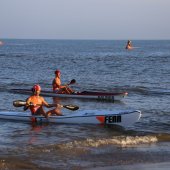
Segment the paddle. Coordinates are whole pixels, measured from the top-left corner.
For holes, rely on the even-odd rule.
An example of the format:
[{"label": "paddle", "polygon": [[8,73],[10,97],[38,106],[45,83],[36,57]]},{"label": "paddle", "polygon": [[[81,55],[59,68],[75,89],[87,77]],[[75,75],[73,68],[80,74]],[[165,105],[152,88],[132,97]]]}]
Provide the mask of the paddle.
[{"label": "paddle", "polygon": [[[20,100],[15,100],[17,101],[13,101],[13,106],[16,107],[21,107],[26,106],[26,101]],[[60,106],[70,110],[74,111],[79,109],[79,107],[75,105],[70,105],[72,104],[68,105],[60,105]],[[56,104],[54,104],[54,106],[55,108]],[[53,105],[53,104],[49,104],[52,105]],[[31,104],[30,103],[30,105],[31,105]]]},{"label": "paddle", "polygon": [[67,85],[75,84],[76,82],[75,78],[74,80],[73,78]]}]

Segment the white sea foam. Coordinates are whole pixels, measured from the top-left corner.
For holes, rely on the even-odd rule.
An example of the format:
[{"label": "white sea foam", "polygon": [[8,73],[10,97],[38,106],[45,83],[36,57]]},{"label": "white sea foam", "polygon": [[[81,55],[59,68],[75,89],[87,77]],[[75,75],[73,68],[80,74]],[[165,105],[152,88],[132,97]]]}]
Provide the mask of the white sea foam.
[{"label": "white sea foam", "polygon": [[121,136],[115,137],[115,136],[111,138],[93,139],[87,138],[89,139],[78,141],[76,140],[72,142],[67,142],[69,143],[64,144],[64,148],[69,148],[78,147],[82,148],[87,147],[98,147],[108,145],[117,145],[121,147],[135,147],[136,145],[143,144],[149,144],[157,142],[158,140],[156,136]]}]

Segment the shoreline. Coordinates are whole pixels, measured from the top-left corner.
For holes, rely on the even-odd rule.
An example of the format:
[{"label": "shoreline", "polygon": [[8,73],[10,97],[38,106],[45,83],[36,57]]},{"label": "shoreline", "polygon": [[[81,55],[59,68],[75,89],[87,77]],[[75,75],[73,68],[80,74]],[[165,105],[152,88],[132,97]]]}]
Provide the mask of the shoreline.
[{"label": "shoreline", "polygon": [[128,165],[112,166],[99,167],[93,168],[89,168],[89,170],[114,170],[112,169],[121,170],[137,170],[135,169],[140,170],[169,170],[170,166],[170,162],[162,162],[158,163],[145,163],[141,164],[143,163],[138,164]]}]

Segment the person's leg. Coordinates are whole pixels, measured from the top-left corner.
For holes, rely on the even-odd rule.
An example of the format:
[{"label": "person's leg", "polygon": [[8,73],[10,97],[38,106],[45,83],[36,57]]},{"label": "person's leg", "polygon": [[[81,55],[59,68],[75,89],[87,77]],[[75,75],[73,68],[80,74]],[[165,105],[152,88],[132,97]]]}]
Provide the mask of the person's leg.
[{"label": "person's leg", "polygon": [[45,111],[43,107],[40,107],[36,112],[37,115],[42,115],[47,118],[48,118],[48,116]]},{"label": "person's leg", "polygon": [[57,108],[50,110],[46,113],[48,116],[52,115],[56,115],[61,116],[62,115],[61,110],[60,108]]},{"label": "person's leg", "polygon": [[70,88],[68,87],[67,87],[67,89],[71,95],[74,91]]},{"label": "person's leg", "polygon": [[70,88],[67,86],[65,86],[65,90],[66,94],[72,94],[74,91]]},{"label": "person's leg", "polygon": [[56,91],[54,91],[58,94],[72,94],[74,91],[68,87],[67,86],[63,86],[63,87]]}]

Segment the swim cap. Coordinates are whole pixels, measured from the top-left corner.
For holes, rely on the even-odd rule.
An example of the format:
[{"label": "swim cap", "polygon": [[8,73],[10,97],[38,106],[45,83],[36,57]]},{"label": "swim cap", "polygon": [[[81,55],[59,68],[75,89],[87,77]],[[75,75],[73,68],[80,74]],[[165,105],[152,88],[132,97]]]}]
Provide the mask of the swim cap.
[{"label": "swim cap", "polygon": [[37,91],[41,91],[41,89],[40,85],[36,84],[35,84],[32,89],[33,92]]},{"label": "swim cap", "polygon": [[60,72],[60,70],[56,70],[55,73],[55,74],[59,74]]}]

